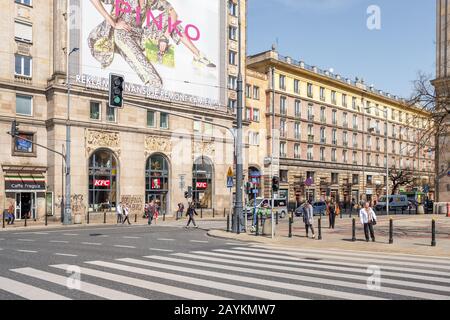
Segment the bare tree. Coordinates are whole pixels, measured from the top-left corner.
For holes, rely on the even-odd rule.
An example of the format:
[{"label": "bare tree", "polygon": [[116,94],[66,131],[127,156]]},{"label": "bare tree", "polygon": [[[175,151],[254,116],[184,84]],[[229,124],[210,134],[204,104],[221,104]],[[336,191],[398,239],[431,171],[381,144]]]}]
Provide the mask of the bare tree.
[{"label": "bare tree", "polygon": [[392,183],[392,195],[398,194],[400,187],[405,186],[409,186],[413,187],[416,179],[413,172],[409,169],[399,169],[395,167],[393,167],[392,169],[391,167],[389,174],[389,178]]}]

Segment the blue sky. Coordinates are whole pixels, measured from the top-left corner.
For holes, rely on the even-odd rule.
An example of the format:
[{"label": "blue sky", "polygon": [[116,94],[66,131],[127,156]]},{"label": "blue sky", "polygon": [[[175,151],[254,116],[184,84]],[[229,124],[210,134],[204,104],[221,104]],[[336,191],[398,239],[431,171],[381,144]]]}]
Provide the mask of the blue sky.
[{"label": "blue sky", "polygon": [[[278,39],[278,49],[279,53],[324,69],[333,68],[335,72],[345,77],[362,77],[368,85],[373,84],[378,89],[407,98],[412,94],[412,81],[416,79],[419,71],[435,75],[436,4],[435,0],[257,0],[248,0],[248,53],[253,54],[270,49],[272,44]],[[381,10],[381,30],[371,30],[367,29],[367,8],[371,5],[377,5]]]}]

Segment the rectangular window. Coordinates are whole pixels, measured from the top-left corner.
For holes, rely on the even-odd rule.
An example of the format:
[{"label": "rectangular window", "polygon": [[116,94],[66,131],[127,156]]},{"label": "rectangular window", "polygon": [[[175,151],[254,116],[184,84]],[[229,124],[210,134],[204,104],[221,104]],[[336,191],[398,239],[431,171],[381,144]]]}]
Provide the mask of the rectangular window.
[{"label": "rectangular window", "polygon": [[32,25],[16,21],[15,24],[15,39],[17,40],[31,43],[32,41]]},{"label": "rectangular window", "polygon": [[339,182],[339,174],[337,173],[331,173],[331,183],[334,184],[338,184]]},{"label": "rectangular window", "polygon": [[296,159],[300,159],[301,157],[300,149],[300,145],[299,144],[295,144],[294,149],[294,156]]},{"label": "rectangular window", "polygon": [[359,175],[357,174],[353,174],[352,177],[352,184],[356,185],[359,184]]},{"label": "rectangular window", "polygon": [[326,123],[326,111],[325,107],[321,107],[320,114],[320,120],[322,123]]},{"label": "rectangular window", "polygon": [[357,110],[357,101],[356,97],[352,97],[352,108],[353,110]]},{"label": "rectangular window", "polygon": [[229,76],[228,81],[228,88],[231,90],[237,90],[237,78],[233,76]]},{"label": "rectangular window", "polygon": [[32,77],[32,58],[27,56],[17,55],[15,57],[15,75],[28,77]]},{"label": "rectangular window", "polygon": [[337,153],[336,149],[332,149],[331,158],[332,162],[336,162],[337,160],[336,151]]},{"label": "rectangular window", "polygon": [[169,127],[169,115],[166,113],[161,113],[160,116],[160,128],[163,129],[168,129]]},{"label": "rectangular window", "polygon": [[313,182],[314,184],[315,176],[315,172],[307,171],[306,177],[308,178],[306,179],[311,179]]},{"label": "rectangular window", "polygon": [[281,142],[280,145],[280,157],[285,158],[287,157],[286,150],[286,144],[285,142]]},{"label": "rectangular window", "polygon": [[101,116],[101,105],[99,102],[95,102],[91,101],[90,104],[90,119],[93,120],[100,120]]},{"label": "rectangular window", "polygon": [[300,140],[301,138],[301,124],[297,122],[295,124],[295,139]]},{"label": "rectangular window", "polygon": [[358,137],[357,133],[354,133],[353,136],[353,147],[356,148],[358,147]]},{"label": "rectangular window", "polygon": [[286,115],[287,114],[286,99],[287,101],[286,97],[280,97],[280,112],[282,115]]},{"label": "rectangular window", "polygon": [[237,28],[233,26],[229,26],[229,38],[230,40],[237,41]]},{"label": "rectangular window", "polygon": [[195,120],[193,123],[193,127],[194,133],[201,133],[202,131],[202,122],[198,120]]},{"label": "rectangular window", "polygon": [[24,5],[31,6],[32,4],[32,0],[15,0],[15,3],[23,4]]},{"label": "rectangular window", "polygon": [[307,86],[307,95],[309,98],[313,98],[313,85],[310,83],[308,83]]},{"label": "rectangular window", "polygon": [[[19,135],[13,138],[14,146],[14,150],[13,155],[24,154],[34,154],[35,152],[34,143],[31,142],[35,142],[34,138],[35,138],[33,133],[24,133],[20,132]],[[27,140],[22,140],[25,139]]]},{"label": "rectangular window", "polygon": [[260,88],[256,86],[254,86],[253,89],[253,99],[258,100],[260,99]]},{"label": "rectangular window", "polygon": [[324,162],[326,161],[325,158],[325,149],[326,148],[322,147],[320,149],[320,161]]},{"label": "rectangular window", "polygon": [[237,17],[237,13],[238,9],[237,8],[237,4],[230,0],[229,3],[229,14],[233,16]]},{"label": "rectangular window", "polygon": [[343,107],[347,107],[347,96],[348,95],[344,94],[342,96],[342,105]]},{"label": "rectangular window", "polygon": [[323,144],[327,143],[326,142],[326,128],[324,127],[323,126],[320,130],[320,142]]},{"label": "rectangular window", "polygon": [[300,94],[300,81],[298,80],[294,80],[294,91],[296,94]]},{"label": "rectangular window", "polygon": [[332,143],[333,145],[337,145],[337,129],[333,129],[332,132]]},{"label": "rectangular window", "polygon": [[312,104],[308,104],[308,121],[314,121],[313,106]]},{"label": "rectangular window", "polygon": [[353,129],[358,130],[358,119],[357,115],[353,115]]},{"label": "rectangular window", "polygon": [[237,63],[237,53],[235,51],[231,51],[230,49],[229,54],[229,64],[231,65],[235,65],[236,67]]},{"label": "rectangular window", "polygon": [[16,95],[16,114],[21,115],[32,116],[33,114],[33,98],[30,96]]},{"label": "rectangular window", "polygon": [[109,122],[116,122],[117,120],[116,118],[117,114],[117,110],[116,108],[112,108],[108,106],[107,107],[107,111],[106,115],[108,123]]},{"label": "rectangular window", "polygon": [[313,146],[308,146],[307,153],[307,159],[311,161],[315,160],[314,159],[313,148]]},{"label": "rectangular window", "polygon": [[333,125],[337,125],[337,110],[333,110],[332,113],[332,123]]},{"label": "rectangular window", "polygon": [[348,162],[348,152],[347,150],[343,150],[343,163],[347,164]]},{"label": "rectangular window", "polygon": [[280,120],[280,135],[283,137],[285,137],[287,132],[286,121],[287,120],[281,119]]},{"label": "rectangular window", "polygon": [[259,122],[260,120],[260,113],[259,109],[253,109],[253,119],[251,119],[255,122]]},{"label": "rectangular window", "polygon": [[282,90],[286,90],[286,77],[284,75],[280,75],[279,80],[279,88]]},{"label": "rectangular window", "polygon": [[325,99],[325,88],[321,87],[320,88],[320,99],[321,101],[325,101],[326,97]]},{"label": "rectangular window", "polygon": [[280,170],[280,182],[285,183],[289,182],[288,181],[288,170]]},{"label": "rectangular window", "polygon": [[357,153],[355,150],[353,153],[353,157],[352,161],[353,159],[353,164],[356,165],[358,164],[358,158]]},{"label": "rectangular window", "polygon": [[153,111],[148,110],[147,113],[147,127],[153,127],[157,126],[155,124],[155,112]]},{"label": "rectangular window", "polygon": [[247,84],[245,90],[245,94],[247,99],[248,97],[250,100],[251,96],[251,87],[252,89],[251,85]]},{"label": "rectangular window", "polygon": [[295,115],[296,117],[300,117],[301,115],[301,101],[297,100],[295,102]]},{"label": "rectangular window", "polygon": [[228,108],[233,109],[231,110],[235,110],[237,106],[237,100],[233,99],[229,99],[228,102]]},{"label": "rectangular window", "polygon": [[332,104],[336,104],[337,102],[337,97],[336,99],[337,94],[336,96],[336,91],[331,91],[331,100]]},{"label": "rectangular window", "polygon": [[348,114],[349,113],[345,112],[343,114],[343,127],[348,128]]}]

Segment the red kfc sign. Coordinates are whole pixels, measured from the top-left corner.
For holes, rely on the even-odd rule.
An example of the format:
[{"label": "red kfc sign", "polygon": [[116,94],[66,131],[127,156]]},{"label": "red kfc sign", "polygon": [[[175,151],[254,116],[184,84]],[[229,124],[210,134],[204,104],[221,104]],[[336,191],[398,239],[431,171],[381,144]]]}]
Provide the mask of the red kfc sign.
[{"label": "red kfc sign", "polygon": [[197,182],[196,185],[197,189],[207,189],[208,185],[207,182]]},{"label": "red kfc sign", "polygon": [[97,187],[110,187],[111,183],[110,180],[95,180],[94,182],[94,186]]}]

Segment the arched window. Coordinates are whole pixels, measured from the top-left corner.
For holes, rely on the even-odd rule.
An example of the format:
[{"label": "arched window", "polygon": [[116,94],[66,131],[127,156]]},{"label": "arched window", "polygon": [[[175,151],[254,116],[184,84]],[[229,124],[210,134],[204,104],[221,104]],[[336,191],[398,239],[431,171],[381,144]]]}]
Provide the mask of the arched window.
[{"label": "arched window", "polygon": [[156,154],[148,158],[146,165],[146,175],[145,179],[146,187],[146,198],[147,204],[153,200],[160,208],[160,214],[167,213],[168,196],[169,188],[169,164],[167,160],[163,155]]},{"label": "arched window", "polygon": [[98,211],[106,208],[107,209],[115,208],[117,201],[117,161],[112,151],[103,149],[97,151],[89,158],[89,210]]},{"label": "arched window", "polygon": [[213,168],[211,160],[205,157],[200,157],[194,162],[193,171],[193,200],[197,205],[198,208],[211,209],[213,204],[212,202],[213,186]]}]

